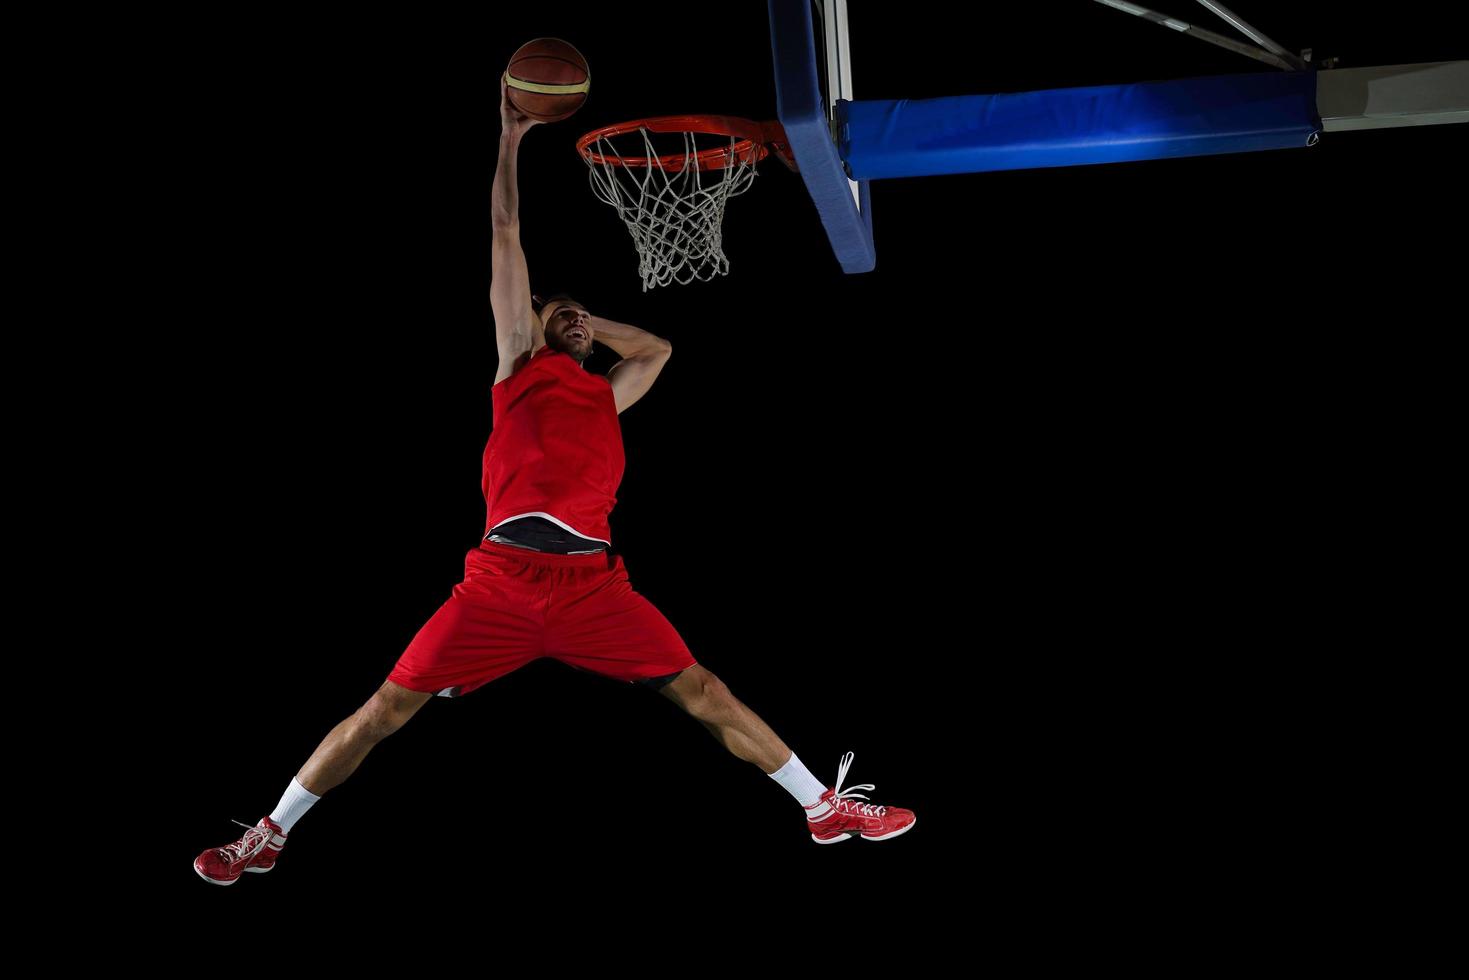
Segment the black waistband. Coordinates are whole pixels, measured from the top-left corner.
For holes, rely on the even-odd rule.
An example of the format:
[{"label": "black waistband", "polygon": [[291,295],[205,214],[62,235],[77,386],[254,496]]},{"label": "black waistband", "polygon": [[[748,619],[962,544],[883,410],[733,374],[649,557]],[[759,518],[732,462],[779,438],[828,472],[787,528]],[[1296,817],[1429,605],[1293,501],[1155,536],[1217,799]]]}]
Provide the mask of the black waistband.
[{"label": "black waistband", "polygon": [[596,553],[610,550],[608,546],[601,542],[579,536],[548,520],[538,517],[524,517],[498,525],[485,536],[486,540],[542,552],[558,554]]}]

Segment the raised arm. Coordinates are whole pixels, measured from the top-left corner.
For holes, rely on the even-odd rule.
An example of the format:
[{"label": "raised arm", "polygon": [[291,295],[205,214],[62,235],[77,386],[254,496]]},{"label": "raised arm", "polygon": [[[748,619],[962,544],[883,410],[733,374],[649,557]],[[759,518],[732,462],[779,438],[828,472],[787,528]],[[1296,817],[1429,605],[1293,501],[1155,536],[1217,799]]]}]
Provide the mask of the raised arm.
[{"label": "raised arm", "polygon": [[520,243],[518,197],[516,173],[518,152],[522,137],[537,121],[519,112],[509,101],[503,74],[501,80],[501,115],[502,125],[497,166],[492,189],[492,277],[490,292],[499,361],[495,383],[510,376],[523,358],[544,343],[541,323],[533,310],[526,260]]}]

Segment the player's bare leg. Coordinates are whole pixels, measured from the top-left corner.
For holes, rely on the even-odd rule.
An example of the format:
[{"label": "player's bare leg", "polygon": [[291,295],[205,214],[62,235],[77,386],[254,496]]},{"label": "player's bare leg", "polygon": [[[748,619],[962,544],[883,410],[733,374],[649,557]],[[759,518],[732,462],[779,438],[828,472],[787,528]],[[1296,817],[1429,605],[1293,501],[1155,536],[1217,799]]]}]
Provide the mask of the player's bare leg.
[{"label": "player's bare leg", "polygon": [[326,792],[346,780],[375,745],[403,726],[432,695],[407,689],[387,680],[359,710],[333,728],[291,782],[273,812],[261,820],[236,842],[207,849],[194,860],[194,869],[200,877],[216,885],[231,885],[240,879],[245,872],[267,872],[272,870],[295,822]]},{"label": "player's bare leg", "polygon": [[736,698],[719,678],[700,664],[682,671],[673,681],[661,688],[659,693],[673,701],[706,727],[725,748],[737,757],[757,765],[767,776],[777,771],[791,758],[792,751],[757,714]]},{"label": "player's bare leg", "polygon": [[310,792],[319,796],[344,782],[355,770],[374,746],[404,725],[433,695],[410,690],[391,681],[385,681],[381,688],[356,712],[338,724],[326,737],[298,773],[296,779]]},{"label": "player's bare leg", "polygon": [[[803,806],[812,838],[819,843],[833,843],[856,836],[869,840],[885,840],[904,834],[917,820],[911,810],[865,802],[866,796],[839,792],[853,753],[846,753],[838,769],[835,785],[828,786],[814,776],[791,750],[753,711],[737,699],[715,675],[699,664],[685,670],[659,691],[703,724],[733,755],[757,765]],[[850,789],[873,789],[872,784],[861,784]]]}]

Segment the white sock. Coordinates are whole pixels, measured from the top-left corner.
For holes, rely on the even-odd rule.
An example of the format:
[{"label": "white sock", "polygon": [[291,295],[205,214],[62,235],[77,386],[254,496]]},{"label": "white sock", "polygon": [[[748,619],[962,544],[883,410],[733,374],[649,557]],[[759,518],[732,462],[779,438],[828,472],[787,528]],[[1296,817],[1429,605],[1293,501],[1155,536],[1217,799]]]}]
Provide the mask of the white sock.
[{"label": "white sock", "polygon": [[815,778],[793,752],[788,761],[778,770],[768,775],[786,789],[802,806],[807,808],[807,819],[822,819],[833,809],[828,803],[819,802],[822,794],[829,788]]},{"label": "white sock", "polygon": [[276,808],[270,815],[271,819],[281,826],[282,834],[288,834],[296,821],[315,803],[322,797],[311,793],[294,776],[291,783],[283,795]]}]

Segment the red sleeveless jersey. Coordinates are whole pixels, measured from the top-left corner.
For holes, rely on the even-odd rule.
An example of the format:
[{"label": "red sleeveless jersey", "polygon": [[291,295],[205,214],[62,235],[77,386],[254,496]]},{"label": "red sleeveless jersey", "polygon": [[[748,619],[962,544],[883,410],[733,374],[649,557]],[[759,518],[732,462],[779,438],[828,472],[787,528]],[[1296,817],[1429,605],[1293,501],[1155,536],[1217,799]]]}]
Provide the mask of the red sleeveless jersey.
[{"label": "red sleeveless jersey", "polygon": [[611,544],[609,518],[626,464],[615,401],[610,382],[604,376],[585,371],[570,355],[543,345],[520,370],[492,386],[492,429],[483,455],[482,487],[487,509],[485,534],[501,523],[524,516],[543,517],[581,536]]}]

